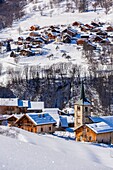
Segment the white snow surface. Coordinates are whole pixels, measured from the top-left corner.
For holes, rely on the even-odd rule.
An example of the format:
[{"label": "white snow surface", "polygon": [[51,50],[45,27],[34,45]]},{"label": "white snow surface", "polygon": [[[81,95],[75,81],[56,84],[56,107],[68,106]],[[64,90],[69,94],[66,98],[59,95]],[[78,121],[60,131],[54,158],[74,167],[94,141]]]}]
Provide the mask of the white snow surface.
[{"label": "white snow surface", "polygon": [[[0,157],[0,170],[21,170],[19,169],[28,170],[37,170],[35,169],[42,170],[64,170],[62,169],[69,170],[98,170],[96,169],[103,170],[108,170],[113,169],[113,149],[106,145],[100,145],[88,143],[82,143],[76,142],[73,140],[68,140],[61,138],[59,138],[54,135],[39,135],[16,128],[11,129],[18,132],[18,136],[15,138],[1,134],[0,137],[1,152]],[[8,132],[8,127],[5,127],[1,126],[2,129],[7,129]]]}]

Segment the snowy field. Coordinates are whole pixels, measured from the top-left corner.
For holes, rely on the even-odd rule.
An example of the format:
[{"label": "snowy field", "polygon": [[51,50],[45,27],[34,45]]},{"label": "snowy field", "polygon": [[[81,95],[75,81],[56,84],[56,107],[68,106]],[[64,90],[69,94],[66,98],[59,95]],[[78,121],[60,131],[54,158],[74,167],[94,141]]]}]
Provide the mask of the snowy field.
[{"label": "snowy field", "polygon": [[55,135],[40,135],[25,131],[17,128],[9,129],[6,127],[1,126],[0,129],[0,143],[1,147],[0,162],[0,170],[22,170],[20,169],[27,170],[64,170],[62,169],[69,170],[108,170],[113,169],[113,149],[106,145],[100,144],[100,145],[88,143],[82,143],[76,142],[73,140],[68,140],[54,136]]}]

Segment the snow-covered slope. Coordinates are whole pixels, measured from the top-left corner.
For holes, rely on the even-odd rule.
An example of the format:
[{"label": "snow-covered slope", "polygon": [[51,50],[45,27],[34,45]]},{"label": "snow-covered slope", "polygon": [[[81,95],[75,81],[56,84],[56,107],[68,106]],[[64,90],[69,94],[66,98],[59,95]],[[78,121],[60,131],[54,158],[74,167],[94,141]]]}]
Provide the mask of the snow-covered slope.
[{"label": "snow-covered slope", "polygon": [[[18,21],[14,21],[14,22],[11,28],[7,28],[1,31],[0,34],[0,40],[5,40],[13,38],[15,42],[19,36],[24,36],[24,37],[28,36],[30,26],[33,25],[38,24],[40,27],[54,25],[59,25],[66,24],[67,26],[75,21],[79,21],[84,23],[90,23],[91,21],[98,20],[110,22],[112,22],[111,17],[112,19],[112,13],[106,16],[104,12],[102,10],[95,12],[92,11],[84,13],[79,13],[75,9],[74,13],[68,12],[68,13],[64,10],[66,9],[65,5],[65,1],[62,1],[62,2],[59,7],[55,6],[53,6],[53,9],[50,8],[49,1],[37,1],[37,3],[30,3],[25,7],[24,11],[26,11],[26,15],[21,19]],[[8,55],[11,53],[6,53],[0,54],[0,62],[3,66],[3,71],[4,75],[2,77],[2,82],[5,82],[6,79],[5,72],[7,72],[7,68],[16,68],[20,70],[21,69],[26,65],[41,65],[39,66],[52,65],[53,63],[66,62],[71,62],[78,65],[82,66],[83,70],[87,71],[88,67],[88,63],[86,59],[82,57],[82,51],[80,48],[78,51],[76,44],[66,44],[60,45],[59,43],[59,48],[57,52],[56,49],[57,44],[52,43],[44,46],[43,50],[42,48],[43,53],[42,55],[29,57],[21,57],[19,58],[17,63],[15,63],[15,60]],[[71,59],[67,59],[62,57],[62,51],[67,53],[67,55],[71,56]],[[50,60],[47,56],[53,54],[54,58],[53,56]],[[39,9],[43,9],[43,14],[41,14]],[[12,50],[16,47],[12,46]],[[34,7],[35,5],[35,9],[34,11]]]},{"label": "snow-covered slope", "polygon": [[[27,170],[37,170],[35,169],[42,170],[64,170],[62,169],[69,170],[98,170],[96,169],[104,170],[108,170],[113,169],[113,149],[103,145],[102,146],[85,143],[78,143],[73,140],[64,140],[66,139],[56,137],[52,135],[39,135],[25,131],[20,129],[15,129],[17,130],[18,134],[15,139],[2,135],[0,135],[0,146],[1,144],[0,153],[0,170],[18,170],[22,169]],[[15,131],[14,128],[13,131]]]}]

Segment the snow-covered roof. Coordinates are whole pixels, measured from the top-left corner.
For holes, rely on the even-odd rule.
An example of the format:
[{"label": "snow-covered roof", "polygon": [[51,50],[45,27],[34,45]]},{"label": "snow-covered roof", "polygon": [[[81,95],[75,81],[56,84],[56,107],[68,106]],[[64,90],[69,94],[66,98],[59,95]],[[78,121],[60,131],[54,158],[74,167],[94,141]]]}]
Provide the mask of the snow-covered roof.
[{"label": "snow-covered roof", "polygon": [[30,101],[29,104],[29,108],[27,109],[28,111],[31,110],[43,110],[44,108],[44,102]]},{"label": "snow-covered roof", "polygon": [[60,116],[60,119],[61,127],[67,128],[68,126],[67,117]]},{"label": "snow-covered roof", "polygon": [[21,118],[23,115],[24,114],[13,114],[11,115],[7,115],[7,119],[12,118],[10,117],[15,117],[17,119]]},{"label": "snow-covered roof", "polygon": [[97,134],[111,132],[113,132],[113,127],[109,126],[107,123],[103,122],[98,122],[100,123],[87,124],[85,125],[91,129]]},{"label": "snow-covered roof", "polygon": [[102,116],[98,117],[92,116],[89,118],[95,123],[100,122],[104,122],[108,124],[108,125],[113,127],[113,116]]},{"label": "snow-covered roof", "polygon": [[88,117],[93,121],[91,122],[97,123],[102,121],[101,117],[92,116]]},{"label": "snow-covered roof", "polygon": [[0,106],[18,106],[18,98],[0,98]]},{"label": "snow-covered roof", "polygon": [[45,113],[47,113],[53,117],[53,118],[57,123],[56,124],[58,128],[59,126],[60,120],[58,112],[60,111],[59,108],[44,108],[43,111]]},{"label": "snow-covered roof", "polygon": [[65,108],[63,111],[70,115],[73,115],[74,113],[74,108]]},{"label": "snow-covered roof", "polygon": [[57,122],[47,113],[39,113],[41,114],[37,113],[29,113],[27,114],[26,114],[34,123],[36,125],[51,124],[55,124]]},{"label": "snow-covered roof", "polygon": [[43,111],[46,112],[59,113],[57,112],[61,110],[58,108],[44,108]]},{"label": "snow-covered roof", "polygon": [[21,107],[28,107],[29,102],[28,104],[28,102],[30,101],[26,100],[18,100],[18,106]]}]

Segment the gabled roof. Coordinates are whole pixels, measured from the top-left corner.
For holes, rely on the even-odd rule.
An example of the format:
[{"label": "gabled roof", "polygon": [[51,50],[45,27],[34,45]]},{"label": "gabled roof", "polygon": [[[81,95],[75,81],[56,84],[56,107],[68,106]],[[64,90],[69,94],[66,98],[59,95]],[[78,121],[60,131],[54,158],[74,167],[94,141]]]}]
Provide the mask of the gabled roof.
[{"label": "gabled roof", "polygon": [[28,113],[26,114],[25,114],[16,121],[16,124],[18,124],[18,122],[24,118],[25,117],[26,117],[30,120],[31,120],[32,123],[37,126],[39,125],[52,124],[56,124],[56,122],[49,114],[45,113]]},{"label": "gabled roof", "polygon": [[53,118],[57,123],[56,122],[57,127],[59,127],[60,119],[58,112],[60,111],[59,108],[44,108],[43,111],[45,113],[47,113],[53,117]]},{"label": "gabled roof", "polygon": [[90,116],[89,115],[90,120],[94,123],[97,123],[103,121],[101,118],[102,117]]},{"label": "gabled roof", "polygon": [[103,122],[98,122],[100,123],[86,124],[87,128],[88,127],[92,130],[97,134],[104,133],[113,132],[113,127],[109,126],[107,123]]},{"label": "gabled roof", "polygon": [[26,114],[34,123],[36,125],[51,124],[56,124],[56,121],[47,113],[39,113],[41,114],[35,113],[29,113],[27,114]]},{"label": "gabled roof", "polygon": [[93,116],[88,117],[95,123],[100,122],[104,122],[108,124],[108,125],[113,127],[113,116],[101,116],[99,117]]},{"label": "gabled roof", "polygon": [[7,118],[7,120],[13,117],[17,119],[17,120],[23,116],[23,114],[11,114],[13,115],[8,115]]}]

